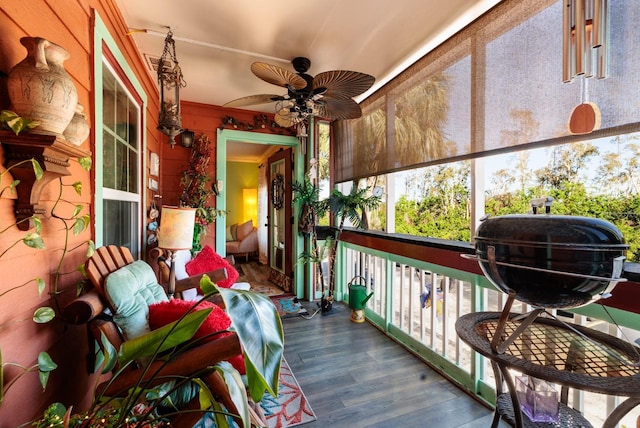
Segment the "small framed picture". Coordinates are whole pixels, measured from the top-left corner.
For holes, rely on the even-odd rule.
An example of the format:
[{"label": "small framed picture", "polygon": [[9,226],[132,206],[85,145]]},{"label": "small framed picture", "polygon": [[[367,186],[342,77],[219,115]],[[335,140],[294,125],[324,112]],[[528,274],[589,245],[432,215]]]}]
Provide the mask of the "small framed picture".
[{"label": "small framed picture", "polygon": [[158,189],[158,182],[155,180],[151,178],[150,177],[148,183],[148,187],[150,190],[157,191]]},{"label": "small framed picture", "polygon": [[151,152],[150,154],[149,167],[150,171],[150,175],[154,176],[158,176],[159,174],[159,157],[157,153]]}]

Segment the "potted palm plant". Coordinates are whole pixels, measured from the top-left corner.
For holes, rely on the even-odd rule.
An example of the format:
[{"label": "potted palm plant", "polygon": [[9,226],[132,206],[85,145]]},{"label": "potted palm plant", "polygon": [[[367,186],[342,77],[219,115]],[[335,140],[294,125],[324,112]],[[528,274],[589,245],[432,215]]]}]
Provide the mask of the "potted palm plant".
[{"label": "potted palm plant", "polygon": [[[377,208],[381,202],[380,196],[373,194],[370,186],[361,187],[355,181],[348,195],[334,188],[327,199],[319,200],[319,187],[306,178],[302,183],[293,183],[294,201],[301,202],[301,214],[299,231],[310,236],[311,240],[311,250],[301,254],[300,259],[305,262],[314,262],[317,266],[323,292],[320,305],[323,315],[331,311],[335,286],[335,259],[337,247],[342,232],[347,222],[360,229],[368,229],[366,211]],[[338,226],[326,228],[317,225],[319,219],[328,212],[333,213],[338,222]],[[329,262],[329,274],[327,287],[324,283],[324,278],[321,261],[327,256]],[[319,244],[324,237],[324,244]]]}]

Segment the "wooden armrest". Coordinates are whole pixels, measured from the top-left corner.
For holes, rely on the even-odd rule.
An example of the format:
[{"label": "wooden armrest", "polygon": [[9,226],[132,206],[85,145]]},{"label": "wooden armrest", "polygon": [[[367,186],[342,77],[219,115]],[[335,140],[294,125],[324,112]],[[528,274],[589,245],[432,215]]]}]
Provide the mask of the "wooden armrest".
[{"label": "wooden armrest", "polygon": [[152,248],[154,249],[149,250],[149,259],[152,260],[156,260],[160,257],[166,257],[166,255],[165,250],[158,247]]},{"label": "wooden armrest", "polygon": [[114,321],[103,319],[94,319],[89,325],[93,337],[98,343],[103,352],[104,348],[101,342],[102,335],[104,335],[107,339],[114,347],[118,352],[124,339],[118,327]]},{"label": "wooden armrest", "polygon": [[155,261],[158,267],[157,271],[158,277],[160,284],[167,284],[169,281],[170,272],[170,268],[166,261],[168,255],[166,251],[158,247],[155,247],[149,251],[149,259]]},{"label": "wooden armrest", "polygon": [[202,278],[205,273],[215,283],[224,280],[228,278],[227,272],[225,268],[221,268],[216,270],[193,276],[179,280],[176,280],[176,292],[181,292],[188,289],[199,287],[200,282]]},{"label": "wooden armrest", "polygon": [[242,353],[242,348],[236,333],[214,340],[188,350],[180,354],[174,359],[168,362],[164,361],[154,361],[149,366],[122,372],[116,377],[98,386],[98,394],[104,392],[107,396],[122,395],[127,393],[128,389],[139,381],[150,381],[142,387],[147,388],[165,382],[170,379],[176,379],[193,374],[206,367],[211,367],[221,361],[225,361]]},{"label": "wooden armrest", "polygon": [[97,290],[93,289],[92,290],[78,297],[65,306],[63,310],[63,315],[66,321],[75,324],[83,324],[88,322],[102,312],[106,308]]}]

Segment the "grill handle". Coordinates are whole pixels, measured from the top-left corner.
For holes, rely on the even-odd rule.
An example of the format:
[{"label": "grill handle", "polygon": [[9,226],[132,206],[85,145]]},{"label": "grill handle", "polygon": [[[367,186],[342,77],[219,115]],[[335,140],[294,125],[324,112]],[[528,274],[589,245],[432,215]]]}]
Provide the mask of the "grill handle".
[{"label": "grill handle", "polygon": [[[512,267],[523,269],[555,274],[564,275],[588,279],[592,279],[600,281],[610,281],[625,282],[629,279],[626,275],[622,276],[622,264],[624,260],[624,256],[616,257],[614,260],[613,277],[606,277],[587,275],[563,271],[559,271],[548,269],[496,261],[495,258],[483,259],[476,255],[468,254],[460,254],[464,258],[474,260],[481,262],[489,263],[489,265],[496,265]],[[637,265],[637,269],[638,280],[640,280],[640,265]],[[488,250],[494,247],[489,246]],[[625,268],[624,273],[627,272]],[[637,281],[634,278],[633,281]],[[615,274],[621,272],[617,275]]]}]

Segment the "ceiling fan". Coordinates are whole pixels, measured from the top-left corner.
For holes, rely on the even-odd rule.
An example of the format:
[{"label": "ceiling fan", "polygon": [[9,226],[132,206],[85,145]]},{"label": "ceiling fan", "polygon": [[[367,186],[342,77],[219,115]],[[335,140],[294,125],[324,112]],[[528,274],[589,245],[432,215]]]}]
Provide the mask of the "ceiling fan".
[{"label": "ceiling fan", "polygon": [[310,60],[304,57],[296,57],[291,62],[296,73],[276,65],[260,62],[254,62],[251,66],[251,71],[259,78],[269,83],[286,88],[288,92],[284,95],[270,94],[261,94],[244,97],[226,103],[224,107],[241,107],[276,102],[275,120],[280,126],[291,127],[301,122],[310,115],[318,116],[332,120],[343,119],[353,119],[361,116],[361,108],[352,98],[363,93],[371,87],[375,81],[374,77],[360,72],[341,70],[322,72],[314,77],[306,73],[311,65]]}]

